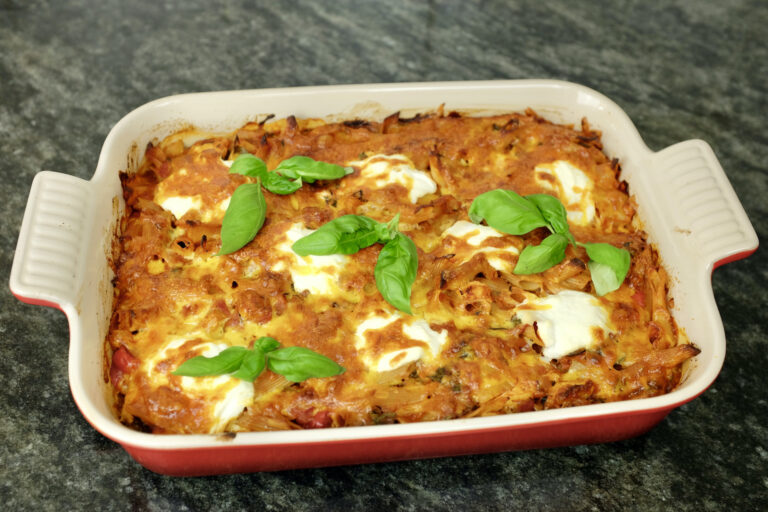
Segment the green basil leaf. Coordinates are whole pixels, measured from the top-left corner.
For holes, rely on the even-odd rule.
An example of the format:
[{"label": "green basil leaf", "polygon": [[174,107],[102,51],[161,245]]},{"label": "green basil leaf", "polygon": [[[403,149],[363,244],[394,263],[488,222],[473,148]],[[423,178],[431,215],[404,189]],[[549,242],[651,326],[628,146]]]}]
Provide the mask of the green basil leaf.
[{"label": "green basil leaf", "polygon": [[258,179],[257,183],[240,185],[233,194],[228,207],[223,218],[221,232],[222,245],[218,255],[230,254],[242,248],[254,238],[264,223],[266,215],[266,202]]},{"label": "green basil leaf", "polygon": [[302,256],[311,255],[352,254],[379,241],[380,234],[377,228],[381,224],[376,221],[365,216],[351,215],[347,215],[337,218],[323,225],[313,233],[296,241],[292,246],[292,250]]},{"label": "green basil leaf", "polygon": [[552,232],[563,234],[569,237],[572,244],[573,242],[569,228],[566,209],[559,199],[547,194],[532,194],[524,197],[535,204],[548,224],[548,226]]},{"label": "green basil leaf", "polygon": [[301,188],[302,182],[301,178],[294,179],[292,180],[276,172],[269,172],[264,161],[257,157],[251,154],[241,154],[234,161],[230,169],[230,173],[234,173],[260,179],[263,187],[269,191],[276,194],[283,195],[291,194]]},{"label": "green basil leaf", "polygon": [[553,233],[536,246],[528,246],[521,252],[517,263],[513,272],[514,274],[523,275],[538,273],[546,270],[563,260],[565,254],[565,250],[569,242],[567,236],[559,233]]},{"label": "green basil leaf", "polygon": [[399,233],[398,228],[400,216],[399,211],[393,218],[390,222],[385,225],[380,224],[379,227],[382,228],[380,234],[379,241],[383,243],[392,239]]},{"label": "green basil leaf", "polygon": [[298,178],[292,180],[275,172],[266,172],[262,182],[263,186],[269,191],[275,194],[282,195],[287,195],[295,192],[302,187],[302,179]]},{"label": "green basil leaf", "polygon": [[477,196],[472,203],[468,212],[471,221],[477,224],[484,220],[491,227],[506,234],[519,235],[526,234],[534,229],[547,226],[547,222],[537,206],[513,191],[500,189],[495,189]]},{"label": "green basil leaf", "polygon": [[300,178],[299,174],[296,171],[294,167],[287,166],[282,169],[279,165],[274,171],[286,177],[294,180]]},{"label": "green basil leaf", "polygon": [[263,182],[268,171],[265,162],[261,159],[249,153],[244,153],[237,156],[237,157],[230,168],[229,172],[256,178],[260,178]]},{"label": "green basil leaf", "polygon": [[277,349],[281,345],[276,339],[266,336],[262,336],[253,343],[253,348],[246,354],[240,367],[232,376],[252,383],[264,370],[267,364],[267,353]]},{"label": "green basil leaf", "polygon": [[309,378],[328,377],[338,375],[344,372],[344,368],[331,359],[304,347],[288,347],[271,351],[267,358],[267,365],[270,370],[283,376],[287,379],[294,382],[301,382]]},{"label": "green basil leaf", "polygon": [[408,236],[398,232],[381,250],[374,270],[374,274],[377,287],[384,299],[390,304],[399,310],[412,314],[410,305],[411,289],[416,277],[418,266],[418,253],[414,243]]},{"label": "green basil leaf", "polygon": [[232,375],[233,377],[251,382],[253,382],[263,371],[266,365],[266,353],[259,351],[248,351],[243,359],[239,368]]},{"label": "green basil leaf", "polygon": [[219,375],[231,373],[235,371],[240,367],[243,360],[250,351],[243,347],[236,346],[229,347],[213,357],[197,356],[190,359],[181,364],[177,369],[172,372],[173,375],[188,376],[194,377]]},{"label": "green basil leaf", "polygon": [[610,244],[604,243],[584,243],[578,244],[585,248],[590,259],[588,265],[596,293],[601,296],[606,294],[619,288],[626,277],[629,270],[631,257],[627,250],[618,248]]},{"label": "green basil leaf", "polygon": [[294,179],[301,177],[306,183],[312,183],[317,180],[328,180],[337,179],[345,176],[350,173],[349,169],[338,165],[315,160],[309,157],[303,156],[295,156],[281,162],[275,170],[279,173]]},{"label": "green basil leaf", "polygon": [[254,343],[253,350],[257,350],[266,353],[276,350],[280,346],[279,342],[275,339],[271,337],[259,337]]},{"label": "green basil leaf", "polygon": [[254,346],[246,355],[242,361],[240,368],[232,375],[234,377],[252,382],[262,373],[266,365],[266,357],[267,353],[276,350],[279,346],[279,342],[273,338],[269,337],[261,337],[254,342]]}]

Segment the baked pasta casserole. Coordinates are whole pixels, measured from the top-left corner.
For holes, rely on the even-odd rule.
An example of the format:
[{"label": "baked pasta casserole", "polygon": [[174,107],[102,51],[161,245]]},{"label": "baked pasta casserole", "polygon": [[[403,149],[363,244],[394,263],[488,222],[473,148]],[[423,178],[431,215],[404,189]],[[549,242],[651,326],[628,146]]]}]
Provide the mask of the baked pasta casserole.
[{"label": "baked pasta casserole", "polygon": [[512,413],[656,396],[671,391],[680,381],[683,363],[698,353],[672,319],[667,274],[641,226],[617,160],[604,155],[599,134],[584,121],[578,128],[550,123],[532,111],[481,117],[439,110],[407,118],[395,113],[381,122],[267,118],[249,123],[232,133],[202,138],[187,130],[148,146],[137,172],[121,174],[126,207],[116,244],[113,314],[106,342],[105,380],[110,381],[116,412],[122,422],[136,429],[158,433],[212,433],[350,426],[440,420]]}]

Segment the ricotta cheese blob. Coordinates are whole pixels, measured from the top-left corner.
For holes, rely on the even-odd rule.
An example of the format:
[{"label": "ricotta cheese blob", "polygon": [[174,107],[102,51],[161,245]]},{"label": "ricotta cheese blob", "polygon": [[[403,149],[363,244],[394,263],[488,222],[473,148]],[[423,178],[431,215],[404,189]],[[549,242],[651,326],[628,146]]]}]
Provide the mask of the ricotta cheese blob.
[{"label": "ricotta cheese blob", "polygon": [[500,256],[505,254],[518,255],[520,250],[513,245],[508,245],[504,247],[483,247],[482,245],[486,240],[505,236],[506,235],[488,226],[476,224],[462,220],[456,222],[442,233],[442,237],[449,236],[465,241],[473,249],[465,250],[458,249],[459,262],[463,263],[470,260],[475,254],[484,253],[487,261],[494,269],[501,271],[511,271],[513,267],[512,262]]},{"label": "ricotta cheese blob", "polygon": [[162,208],[171,213],[178,219],[182,218],[188,211],[198,211],[200,215],[199,220],[204,223],[221,222],[223,218],[230,201],[230,197],[222,201],[211,208],[204,206],[200,195],[190,196],[164,196],[160,194],[156,194],[154,199]]},{"label": "ricotta cheese blob", "polygon": [[488,226],[477,224],[467,221],[459,220],[443,232],[443,234],[465,239],[467,243],[473,246],[478,246],[484,241],[489,238],[496,237],[502,237],[504,234]]},{"label": "ricotta cheese blob", "polygon": [[[215,433],[223,431],[229,422],[236,418],[253,402],[254,394],[253,383],[238,379],[228,375],[220,375],[208,377],[181,377],[178,381],[182,392],[191,398],[205,401],[210,404],[207,410],[209,425],[209,433]],[[189,341],[189,337],[174,339],[152,358],[145,363],[145,371],[155,386],[168,385],[168,376],[164,372],[156,369],[157,364],[173,356],[174,352]],[[229,346],[221,343],[204,342],[192,348],[202,350],[200,355],[213,358]]]},{"label": "ricotta cheese blob", "polygon": [[[359,324],[355,333],[355,347],[362,355],[362,360],[370,369],[380,372],[391,371],[423,358],[428,355],[435,356],[440,353],[443,346],[447,341],[447,330],[438,331],[433,330],[425,320],[407,319],[398,313],[394,313],[384,316],[371,316]],[[371,354],[376,352],[366,333],[382,329],[403,318],[402,331],[405,337],[416,342],[409,346],[394,350],[387,351],[376,357]]]},{"label": "ricotta cheese blob", "polygon": [[291,225],[284,235],[287,241],[274,247],[277,251],[287,256],[291,263],[287,265],[282,260],[272,266],[272,270],[281,271],[287,268],[291,275],[295,290],[300,293],[306,291],[312,294],[321,295],[329,295],[335,293],[338,289],[339,274],[350,259],[345,255],[301,256],[294,252],[291,247],[293,243],[315,231],[305,228],[301,223]]},{"label": "ricotta cheese blob", "polygon": [[584,226],[589,224],[595,219],[595,206],[592,196],[594,185],[591,179],[580,169],[567,161],[559,160],[551,163],[538,165],[534,170],[536,182],[543,187],[556,192],[566,208],[568,221],[574,224]]},{"label": "ricotta cheese blob", "polygon": [[415,169],[413,163],[408,157],[399,154],[393,155],[376,154],[361,161],[350,162],[346,165],[361,167],[361,172],[357,180],[362,180],[370,183],[371,188],[380,188],[392,184],[402,184],[408,191],[408,195],[410,202],[415,204],[419,198],[437,191],[437,185],[426,172]]},{"label": "ricotta cheese blob", "polygon": [[544,344],[543,356],[549,359],[557,359],[590,347],[596,342],[595,330],[599,329],[605,333],[609,332],[607,312],[595,297],[583,292],[566,290],[535,300],[527,300],[516,308],[516,314],[523,323],[531,325],[536,322],[538,336]]}]

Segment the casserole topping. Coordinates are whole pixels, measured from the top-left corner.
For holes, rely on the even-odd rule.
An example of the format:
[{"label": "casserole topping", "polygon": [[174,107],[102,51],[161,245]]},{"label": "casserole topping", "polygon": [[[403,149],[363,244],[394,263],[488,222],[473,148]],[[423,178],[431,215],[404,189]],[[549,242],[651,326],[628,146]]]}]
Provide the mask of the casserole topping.
[{"label": "casserole topping", "polygon": [[405,120],[396,113],[381,122],[354,120],[336,123],[292,118],[248,124],[229,135],[205,138],[188,145],[179,133],[150,146],[138,171],[122,175],[126,212],[122,220],[105,373],[112,386],[118,416],[128,426],[158,433],[208,433],[346,426],[436,420],[529,411],[654,396],[671,391],[679,383],[682,363],[698,353],[672,319],[665,270],[635,219],[635,208],[620,177],[620,165],[603,154],[599,134],[584,121],[579,129],[548,122],[530,111],[485,117],[471,117],[439,111]]}]

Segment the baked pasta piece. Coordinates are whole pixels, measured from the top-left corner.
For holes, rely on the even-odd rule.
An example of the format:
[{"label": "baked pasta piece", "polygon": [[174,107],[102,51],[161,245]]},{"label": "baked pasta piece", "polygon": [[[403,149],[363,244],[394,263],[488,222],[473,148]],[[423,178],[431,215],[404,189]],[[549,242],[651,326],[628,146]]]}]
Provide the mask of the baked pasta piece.
[{"label": "baked pasta piece", "polygon": [[[667,274],[640,226],[618,163],[603,153],[599,134],[584,121],[579,129],[551,123],[530,111],[485,117],[438,111],[405,119],[394,113],[381,122],[357,120],[334,122],[291,118],[250,123],[232,133],[187,143],[191,133],[179,133],[148,147],[138,172],[122,175],[126,211],[120,228],[113,314],[107,340],[106,378],[111,382],[118,416],[125,424],[158,433],[213,433],[400,423],[512,413],[655,396],[671,391],[680,381],[682,364],[699,352],[678,328],[671,314]],[[486,205],[483,220],[473,213],[477,198],[492,191],[531,203],[559,199],[564,227],[557,228],[544,207],[533,210],[547,221],[521,233],[493,227],[504,209]],[[604,247],[628,256],[627,267],[613,287],[601,289],[599,259],[590,248]],[[288,347],[297,347],[339,370],[296,377],[295,368],[279,364]],[[521,273],[523,251],[548,245],[559,232],[559,259],[543,270]],[[178,369],[188,361],[220,361],[234,355],[235,365],[195,376]],[[305,237],[314,233],[312,240],[355,236],[354,248],[319,251]],[[245,225],[253,231],[257,233],[234,251],[222,250],[222,240]],[[258,166],[261,159],[265,168],[241,175],[239,160]],[[240,370],[258,359],[262,369],[243,379]],[[347,233],[328,235],[342,221],[355,224]],[[335,174],[314,173],[313,165],[334,164]],[[253,202],[244,210],[238,196],[250,194]]]}]

